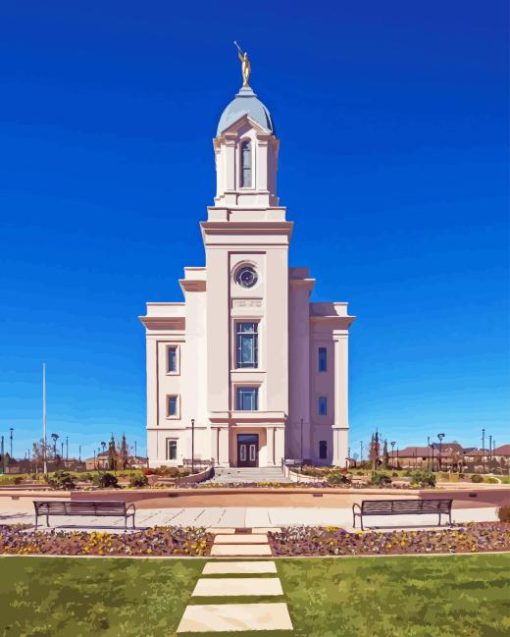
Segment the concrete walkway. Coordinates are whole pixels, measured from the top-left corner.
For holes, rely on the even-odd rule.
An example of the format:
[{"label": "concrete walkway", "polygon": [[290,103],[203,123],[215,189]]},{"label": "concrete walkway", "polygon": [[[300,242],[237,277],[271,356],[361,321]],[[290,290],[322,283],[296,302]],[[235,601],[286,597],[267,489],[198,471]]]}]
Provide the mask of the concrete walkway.
[{"label": "concrete walkway", "polygon": [[215,476],[210,480],[205,483],[216,484],[219,486],[227,484],[242,484],[262,482],[272,483],[276,482],[281,483],[291,483],[290,479],[284,476],[282,469],[279,467],[266,467],[268,468],[255,467],[251,468],[247,467],[232,467],[228,468],[215,468]]},{"label": "concrete walkway", "polygon": [[[284,593],[274,561],[254,561],[233,560],[226,562],[216,561],[207,562],[192,594],[192,599],[186,608],[176,633],[244,632],[249,631],[292,631],[293,627],[287,604],[283,599]],[[239,556],[254,558],[272,555],[266,533],[231,533],[229,534],[217,534],[212,549],[212,555]],[[214,598],[214,603],[199,603]],[[258,602],[249,602],[250,597],[257,598]],[[236,602],[235,598],[242,598],[243,602]],[[267,596],[268,601],[259,601]]]},{"label": "concrete walkway", "polygon": [[[197,526],[211,528],[269,528],[301,525],[320,526],[338,526],[352,531],[352,512],[350,507],[321,508],[303,507],[186,507],[163,509],[138,509],[136,515],[136,528],[145,528],[155,526]],[[396,528],[433,525],[437,524],[437,515],[425,516],[404,516],[366,518],[364,523],[367,528]],[[50,517],[51,527],[106,528],[104,527],[122,528],[124,524],[123,518],[65,517]],[[459,523],[490,521],[497,521],[497,507],[488,507],[452,509],[452,522]],[[34,523],[33,509],[27,508],[0,512],[0,524]]]}]

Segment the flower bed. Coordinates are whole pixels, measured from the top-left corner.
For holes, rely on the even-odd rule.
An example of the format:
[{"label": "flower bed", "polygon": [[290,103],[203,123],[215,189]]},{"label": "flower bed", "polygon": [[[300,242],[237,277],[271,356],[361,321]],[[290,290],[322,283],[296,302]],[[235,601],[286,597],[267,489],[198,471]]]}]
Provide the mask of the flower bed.
[{"label": "flower bed", "polygon": [[386,532],[358,532],[350,533],[335,527],[290,527],[277,533],[269,532],[269,542],[275,555],[286,556],[366,555],[383,554],[466,553],[489,551],[510,551],[510,523],[473,523],[465,526],[452,527],[447,529],[406,531],[402,530]]},{"label": "flower bed", "polygon": [[133,533],[120,533],[72,531],[53,530],[49,532],[43,531],[32,531],[25,525],[0,525],[0,554],[30,555],[31,554],[85,556],[99,555],[104,556],[200,556],[209,555],[214,537],[202,528],[156,527]]}]

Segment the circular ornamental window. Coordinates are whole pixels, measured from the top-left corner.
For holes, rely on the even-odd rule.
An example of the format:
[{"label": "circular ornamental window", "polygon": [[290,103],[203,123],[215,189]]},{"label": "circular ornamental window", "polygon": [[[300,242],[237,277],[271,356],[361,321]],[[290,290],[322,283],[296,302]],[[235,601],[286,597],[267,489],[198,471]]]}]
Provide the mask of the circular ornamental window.
[{"label": "circular ornamental window", "polygon": [[257,274],[254,268],[250,266],[246,266],[241,268],[240,268],[236,275],[236,280],[238,284],[245,288],[250,288],[254,286],[257,282],[258,278]]}]

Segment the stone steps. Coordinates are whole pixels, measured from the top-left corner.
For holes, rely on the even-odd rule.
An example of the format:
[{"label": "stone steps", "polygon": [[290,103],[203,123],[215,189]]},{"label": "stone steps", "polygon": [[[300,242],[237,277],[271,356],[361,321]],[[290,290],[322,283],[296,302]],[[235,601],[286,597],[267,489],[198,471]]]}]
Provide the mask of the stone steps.
[{"label": "stone steps", "polygon": [[[287,604],[279,599],[272,602],[232,603],[232,597],[269,597],[282,598],[284,593],[274,560],[254,561],[233,560],[224,562],[216,561],[207,562],[192,594],[193,602],[186,607],[176,633],[199,633],[265,631],[293,631],[293,627]],[[211,554],[258,557],[262,554],[271,556],[271,551],[266,533],[231,533],[216,535]],[[198,598],[224,598],[226,603],[205,604],[195,603]],[[247,538],[253,538],[250,542]]]}]

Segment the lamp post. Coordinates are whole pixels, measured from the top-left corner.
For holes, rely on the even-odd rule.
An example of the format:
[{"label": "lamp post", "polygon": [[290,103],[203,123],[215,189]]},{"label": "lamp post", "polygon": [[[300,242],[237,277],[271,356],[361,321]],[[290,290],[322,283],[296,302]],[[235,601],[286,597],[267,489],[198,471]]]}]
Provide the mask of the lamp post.
[{"label": "lamp post", "polygon": [[300,470],[302,470],[303,464],[303,418],[301,418],[300,421]]},{"label": "lamp post", "polygon": [[57,441],[59,437],[59,435],[55,433],[53,433],[52,432],[51,437],[53,440],[53,445],[54,455],[55,465],[58,466],[57,459]]},{"label": "lamp post", "polygon": [[439,471],[441,471],[442,465],[442,441],[445,436],[445,434],[443,433],[439,433],[437,436],[439,440]]},{"label": "lamp post", "polygon": [[4,437],[2,434],[0,441],[0,451],[2,462],[2,474],[5,474],[5,463],[4,444]]},{"label": "lamp post", "polygon": [[360,441],[360,464],[364,463],[363,462],[363,441]]},{"label": "lamp post", "polygon": [[492,461],[492,435],[489,435],[489,451],[488,466],[489,472],[491,471]]},{"label": "lamp post", "polygon": [[12,461],[13,457],[13,434],[14,428],[12,427],[10,427],[10,458]]},{"label": "lamp post", "polygon": [[194,433],[195,419],[191,419],[192,440],[191,441],[191,467],[192,475],[194,472]]},{"label": "lamp post", "polygon": [[485,428],[482,428],[482,472],[485,472]]},{"label": "lamp post", "polygon": [[394,448],[396,444],[396,441],[391,441],[390,444],[392,448],[392,460],[393,464],[395,460],[394,453]]}]

